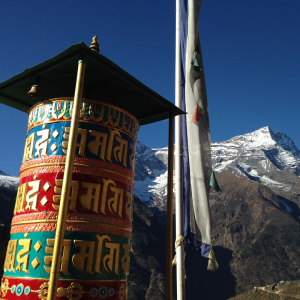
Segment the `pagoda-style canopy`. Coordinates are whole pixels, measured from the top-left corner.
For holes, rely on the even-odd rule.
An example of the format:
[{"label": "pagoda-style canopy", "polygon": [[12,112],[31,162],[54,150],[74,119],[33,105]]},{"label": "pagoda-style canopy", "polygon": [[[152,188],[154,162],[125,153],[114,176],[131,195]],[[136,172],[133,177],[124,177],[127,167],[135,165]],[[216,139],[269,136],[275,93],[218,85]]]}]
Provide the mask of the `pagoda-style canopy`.
[{"label": "pagoda-style canopy", "polygon": [[[111,103],[128,111],[134,115],[139,121],[141,126],[143,125],[166,119],[183,113],[180,109],[146,86],[111,61],[102,55],[92,50],[82,42],[71,46],[63,52],[48,60],[22,72],[6,81],[0,84],[0,102],[7,105],[25,112],[32,106],[37,103],[49,99],[61,97],[73,97],[75,88],[78,64],[78,60],[84,60],[86,66],[83,95],[83,98],[98,100]],[[33,99],[26,94],[34,84],[38,84],[41,90],[42,98],[38,99]]]}]

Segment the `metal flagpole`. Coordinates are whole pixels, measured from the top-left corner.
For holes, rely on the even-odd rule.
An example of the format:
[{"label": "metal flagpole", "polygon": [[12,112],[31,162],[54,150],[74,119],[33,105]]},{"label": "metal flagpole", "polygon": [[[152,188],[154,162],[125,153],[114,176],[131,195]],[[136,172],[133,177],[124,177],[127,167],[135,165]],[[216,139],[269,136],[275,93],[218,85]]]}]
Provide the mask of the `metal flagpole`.
[{"label": "metal flagpole", "polygon": [[54,247],[53,252],[53,256],[51,266],[51,270],[48,289],[48,293],[47,300],[56,300],[57,292],[58,281],[60,270],[61,264],[62,250],[64,238],[66,219],[68,209],[70,190],[75,153],[76,144],[78,129],[80,111],[85,73],[85,69],[86,65],[80,60],[78,63],[78,68],[76,85],[74,98],[73,111],[67,153],[65,166],[59,212],[58,216]]},{"label": "metal flagpole", "polygon": [[[175,120],[175,180],[176,192],[175,196],[176,216],[176,266],[177,288],[177,300],[185,300],[185,283],[184,260],[183,231],[182,201],[181,176],[181,117],[176,115]],[[180,54],[180,12],[181,2],[180,0],[176,0],[176,33],[175,56],[175,105],[181,109],[181,77]]]},{"label": "metal flagpole", "polygon": [[166,300],[172,300],[172,259],[173,253],[172,255],[173,241],[173,172],[174,150],[174,117],[169,116],[169,131],[168,154],[168,177],[167,212],[167,229],[166,264]]}]

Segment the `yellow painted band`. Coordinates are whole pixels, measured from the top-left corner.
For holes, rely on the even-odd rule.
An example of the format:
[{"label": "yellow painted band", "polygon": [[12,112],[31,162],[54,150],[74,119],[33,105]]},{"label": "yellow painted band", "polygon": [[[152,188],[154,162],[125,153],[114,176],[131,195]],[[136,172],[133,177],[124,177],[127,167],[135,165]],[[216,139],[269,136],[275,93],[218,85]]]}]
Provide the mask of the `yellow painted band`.
[{"label": "yellow painted band", "polygon": [[[94,103],[104,105],[110,107],[126,114],[132,118],[137,124],[140,127],[139,121],[137,120],[135,116],[134,116],[129,112],[117,106],[113,105],[109,103],[91,99],[82,98],[82,102],[90,103]],[[29,109],[28,114],[29,115],[31,111],[32,110],[36,107],[43,104],[47,104],[52,102],[61,100],[62,101],[74,101],[74,98],[72,97],[63,97],[61,98],[54,98],[41,102],[38,103],[34,105]]]},{"label": "yellow painted band", "polygon": [[[77,223],[94,224],[104,225],[106,227],[115,227],[120,228],[127,231],[132,231],[132,229],[127,227],[125,227],[118,225],[113,225],[105,223],[100,223],[84,221],[74,220],[66,220],[66,223]],[[12,222],[11,227],[19,225],[28,224],[48,223],[57,223],[57,220],[36,220],[32,221],[24,221],[13,223]]]},{"label": "yellow painted band", "polygon": [[[82,164],[76,163],[74,163],[74,166],[84,167],[97,169],[100,170],[111,173],[116,174],[125,178],[134,183],[134,179],[133,179],[130,177],[121,173],[108,169],[95,166]],[[65,165],[65,162],[59,162],[55,163],[44,163],[41,165],[34,165],[24,168],[20,173],[20,175],[25,171],[29,169],[42,167],[49,166],[61,166]]]}]

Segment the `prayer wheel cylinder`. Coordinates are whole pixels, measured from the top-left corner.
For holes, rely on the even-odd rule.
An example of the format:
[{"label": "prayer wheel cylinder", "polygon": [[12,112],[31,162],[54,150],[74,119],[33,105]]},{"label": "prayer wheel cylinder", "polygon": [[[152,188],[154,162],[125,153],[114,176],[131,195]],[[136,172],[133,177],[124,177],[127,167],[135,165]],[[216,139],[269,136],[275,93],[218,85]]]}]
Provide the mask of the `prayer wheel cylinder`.
[{"label": "prayer wheel cylinder", "polygon": [[[133,195],[136,143],[139,124],[135,117],[121,108],[95,100],[83,99],[81,108],[70,194],[57,294],[57,299],[88,299],[127,300],[127,276],[129,272],[133,210]],[[47,299],[47,293],[60,200],[73,107],[73,98],[56,98],[36,104],[29,111],[29,121],[23,160],[20,172],[20,180],[11,228],[11,236],[7,249],[4,265],[4,273],[1,284],[1,299]]]}]

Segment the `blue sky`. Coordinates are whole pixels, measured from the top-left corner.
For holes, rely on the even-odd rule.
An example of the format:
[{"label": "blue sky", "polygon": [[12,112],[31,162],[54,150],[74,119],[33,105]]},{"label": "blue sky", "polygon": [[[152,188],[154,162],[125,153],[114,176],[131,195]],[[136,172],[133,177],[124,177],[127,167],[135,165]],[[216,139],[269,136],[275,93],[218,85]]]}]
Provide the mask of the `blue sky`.
[{"label": "blue sky", "polygon": [[[299,121],[300,77],[300,1],[258,0],[203,0],[199,23],[201,44],[206,78],[210,117],[210,124],[212,141],[220,141],[227,140],[236,135],[247,133],[268,125],[274,131],[281,131],[287,134],[300,149]],[[100,52],[142,82],[172,102],[174,102],[175,22],[175,0],[169,1],[154,0],[145,2],[140,0],[112,1],[86,0],[42,1],[6,1],[1,4],[0,17],[0,83],[28,68],[54,56],[73,44],[84,41],[89,46],[95,33],[99,36]],[[21,164],[25,140],[27,121],[26,114],[0,104],[0,170],[12,175],[18,175]],[[168,122],[164,121],[141,128],[138,140],[150,147],[163,147],[167,145]]]}]

